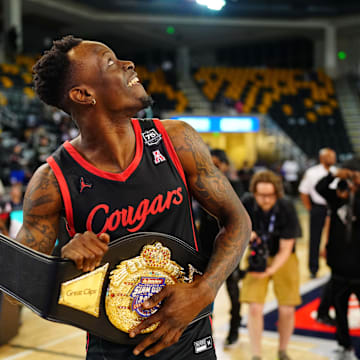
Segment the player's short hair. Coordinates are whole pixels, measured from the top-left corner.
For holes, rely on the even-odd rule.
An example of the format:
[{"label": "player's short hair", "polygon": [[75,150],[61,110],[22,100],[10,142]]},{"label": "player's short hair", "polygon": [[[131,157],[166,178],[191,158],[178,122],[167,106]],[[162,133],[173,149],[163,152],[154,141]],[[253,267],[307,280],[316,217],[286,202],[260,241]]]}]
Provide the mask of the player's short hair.
[{"label": "player's short hair", "polygon": [[45,103],[68,112],[65,105],[66,91],[69,83],[72,77],[72,69],[71,62],[68,56],[68,52],[73,48],[80,44],[83,40],[80,38],[76,38],[72,35],[68,35],[59,40],[53,41],[53,44],[50,50],[45,51],[44,55],[39,59],[33,67],[33,78],[35,90],[41,100]]}]

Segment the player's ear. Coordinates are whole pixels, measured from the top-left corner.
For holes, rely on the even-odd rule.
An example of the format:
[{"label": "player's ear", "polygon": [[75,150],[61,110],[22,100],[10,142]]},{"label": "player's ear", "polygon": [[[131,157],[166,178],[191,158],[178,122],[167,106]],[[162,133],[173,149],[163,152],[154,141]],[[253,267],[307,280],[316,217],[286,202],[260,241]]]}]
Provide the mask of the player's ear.
[{"label": "player's ear", "polygon": [[92,90],[88,88],[85,86],[78,86],[71,88],[69,91],[69,97],[72,101],[81,105],[94,105],[94,102],[95,98]]}]

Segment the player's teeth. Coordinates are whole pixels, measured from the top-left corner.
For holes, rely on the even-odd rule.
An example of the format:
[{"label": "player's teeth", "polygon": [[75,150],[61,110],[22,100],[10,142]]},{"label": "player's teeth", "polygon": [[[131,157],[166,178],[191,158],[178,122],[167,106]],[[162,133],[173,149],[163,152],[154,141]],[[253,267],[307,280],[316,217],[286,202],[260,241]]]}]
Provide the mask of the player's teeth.
[{"label": "player's teeth", "polygon": [[136,77],[128,83],[129,88],[130,87],[134,85],[139,82],[139,79]]}]

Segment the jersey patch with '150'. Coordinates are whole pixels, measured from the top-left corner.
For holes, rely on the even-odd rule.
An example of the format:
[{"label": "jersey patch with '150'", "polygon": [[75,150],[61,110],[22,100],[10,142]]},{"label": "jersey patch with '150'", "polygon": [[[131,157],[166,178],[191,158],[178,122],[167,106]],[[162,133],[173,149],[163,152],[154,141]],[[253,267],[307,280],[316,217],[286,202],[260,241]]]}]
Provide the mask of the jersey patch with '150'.
[{"label": "jersey patch with '150'", "polygon": [[[183,201],[182,187],[178,187],[177,189],[169,191],[165,194],[159,194],[151,200],[144,198],[136,207],[130,206],[110,212],[110,208],[108,204],[101,203],[95,206],[89,213],[86,223],[87,230],[99,234],[110,231],[111,232],[117,230],[121,226],[130,232],[134,232],[139,231],[144,224],[149,215],[155,215],[170,209],[172,205],[179,206]],[[96,228],[102,227],[100,231],[94,229],[95,216],[96,218]]]}]

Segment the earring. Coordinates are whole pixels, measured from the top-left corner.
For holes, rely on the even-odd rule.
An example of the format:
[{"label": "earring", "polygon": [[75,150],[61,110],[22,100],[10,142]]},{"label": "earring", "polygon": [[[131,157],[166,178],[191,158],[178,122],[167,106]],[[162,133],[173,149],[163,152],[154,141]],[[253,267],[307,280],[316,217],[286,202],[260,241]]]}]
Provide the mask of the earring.
[{"label": "earring", "polygon": [[92,105],[96,105],[96,99],[94,97],[92,100]]}]

